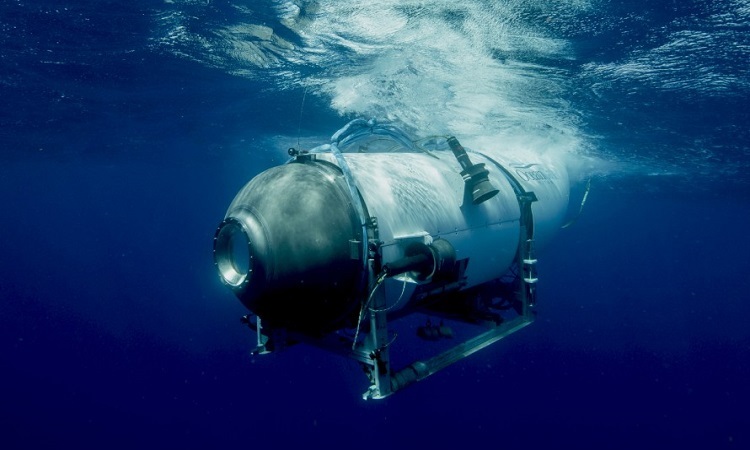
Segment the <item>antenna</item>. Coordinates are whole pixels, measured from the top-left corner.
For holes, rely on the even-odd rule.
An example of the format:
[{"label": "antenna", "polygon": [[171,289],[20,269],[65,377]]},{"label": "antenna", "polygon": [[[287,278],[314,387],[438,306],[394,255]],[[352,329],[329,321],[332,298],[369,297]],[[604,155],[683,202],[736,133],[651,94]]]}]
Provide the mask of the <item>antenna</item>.
[{"label": "antenna", "polygon": [[567,228],[574,224],[581,215],[588,196],[591,188],[591,178],[589,178],[586,185],[585,192],[582,198],[578,212],[571,220],[564,224],[561,228]]},{"label": "antenna", "polygon": [[301,150],[300,143],[300,139],[301,127],[302,117],[304,106],[306,95],[307,90],[307,86],[305,86],[300,109],[298,128],[297,147],[298,150]]}]

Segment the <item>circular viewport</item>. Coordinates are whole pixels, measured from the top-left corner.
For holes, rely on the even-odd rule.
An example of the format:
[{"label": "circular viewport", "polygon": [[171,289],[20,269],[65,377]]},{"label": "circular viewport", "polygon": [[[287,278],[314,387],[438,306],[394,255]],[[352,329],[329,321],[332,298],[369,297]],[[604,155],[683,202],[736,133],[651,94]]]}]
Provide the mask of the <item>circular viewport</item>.
[{"label": "circular viewport", "polygon": [[245,282],[250,275],[252,259],[251,252],[251,245],[247,235],[241,224],[233,220],[223,222],[217,233],[214,246],[214,258],[220,275],[224,282],[235,287],[239,286]]}]

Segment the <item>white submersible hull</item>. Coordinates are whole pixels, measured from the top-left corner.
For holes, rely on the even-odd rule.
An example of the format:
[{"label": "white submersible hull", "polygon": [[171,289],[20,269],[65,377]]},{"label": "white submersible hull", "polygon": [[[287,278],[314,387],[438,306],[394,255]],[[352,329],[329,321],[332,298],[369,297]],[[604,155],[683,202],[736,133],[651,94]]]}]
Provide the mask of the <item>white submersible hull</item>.
[{"label": "white submersible hull", "polygon": [[[549,241],[563,222],[568,206],[569,182],[563,162],[537,153],[509,154],[502,146],[466,151],[454,136],[437,136],[415,141],[394,126],[359,119],[351,122],[333,136],[331,142],[308,151],[290,149],[291,161],[257,175],[238,193],[217,230],[214,241],[214,258],[221,279],[251,312],[244,320],[257,334],[261,354],[302,340],[356,359],[362,363],[371,381],[366,398],[382,398],[492,343],[532,321],[536,281],[535,250]],[[394,371],[388,354],[391,341],[388,322],[418,312],[479,325],[479,334],[449,350]],[[429,321],[419,331],[422,337],[449,333],[446,325],[432,326]]]}]

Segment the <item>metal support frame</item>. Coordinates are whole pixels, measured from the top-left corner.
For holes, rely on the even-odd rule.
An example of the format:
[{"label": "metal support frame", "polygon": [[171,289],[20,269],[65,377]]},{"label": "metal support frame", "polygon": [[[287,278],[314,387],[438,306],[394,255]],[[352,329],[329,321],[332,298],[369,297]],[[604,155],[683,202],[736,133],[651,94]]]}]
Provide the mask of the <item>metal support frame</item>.
[{"label": "metal support frame", "polygon": [[[384,342],[388,334],[385,313],[377,312],[372,314],[371,321],[372,347],[374,351],[370,356],[373,361],[372,384],[362,397],[366,399],[378,399],[383,398],[415,382],[419,381],[527,326],[534,321],[535,286],[538,280],[536,273],[536,261],[533,249],[534,237],[533,214],[531,206],[538,199],[533,192],[527,192],[504,167],[495,161],[490,160],[499,167],[509,180],[516,194],[520,209],[519,226],[519,242],[517,252],[518,280],[519,284],[513,306],[518,316],[511,320],[497,324],[488,330],[459,344],[452,348],[424,361],[416,361],[399,371],[391,374],[388,368],[390,364],[388,350],[388,344]],[[385,302],[384,295],[380,301]]]},{"label": "metal support frame", "polygon": [[[535,267],[536,261],[533,257],[533,221],[531,205],[537,199],[533,192],[519,191],[517,195],[521,213],[520,218],[519,243],[517,252],[518,278],[519,285],[513,305],[518,316],[508,321],[497,324],[488,330],[449,349],[426,360],[414,362],[391,376],[380,374],[362,397],[376,399],[383,398],[415,382],[423,379],[525,327],[533,322],[535,318],[533,308],[535,297],[535,285],[537,281]],[[385,316],[380,319],[373,317],[373,327],[380,338],[387,335],[387,331],[374,326],[385,327]],[[386,345],[383,362],[388,366],[388,354]],[[391,382],[390,386],[383,384],[390,378]]]},{"label": "metal support frame", "polygon": [[[364,343],[364,350],[369,361],[367,368],[371,384],[370,388],[363,394],[363,398],[369,398],[378,399],[383,398],[391,394],[391,373],[388,334],[388,325],[386,309],[386,298],[384,289],[380,289],[374,292],[369,308],[370,320],[370,332]],[[375,289],[374,281],[370,289]],[[375,280],[376,276],[372,276],[370,280]]]}]

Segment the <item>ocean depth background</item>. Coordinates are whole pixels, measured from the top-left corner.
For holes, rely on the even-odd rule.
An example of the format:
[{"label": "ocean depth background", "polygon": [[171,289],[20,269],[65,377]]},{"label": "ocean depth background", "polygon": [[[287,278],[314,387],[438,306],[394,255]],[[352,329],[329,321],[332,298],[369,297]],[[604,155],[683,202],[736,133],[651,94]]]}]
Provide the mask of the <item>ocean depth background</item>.
[{"label": "ocean depth background", "polygon": [[[340,1],[238,0],[86,1],[4,0],[0,5],[0,368],[0,448],[205,448],[303,446],[331,448],[543,448],[642,449],[659,448],[750,449],[750,238],[750,112],[750,3],[746,0],[687,1],[645,0],[371,1],[361,5]],[[260,358],[248,355],[255,338],[238,320],[246,311],[218,279],[211,256],[213,234],[235,193],[253,176],[287,160],[286,148],[316,146],[354,117],[376,117],[400,123],[414,135],[454,134],[468,147],[498,146],[557,154],[567,161],[573,183],[570,216],[575,215],[588,179],[592,186],[580,217],[539,254],[538,316],[535,324],[383,401],[362,401],[367,381],[356,363],[303,345]],[[429,345],[413,337],[403,337],[404,345]]]}]

